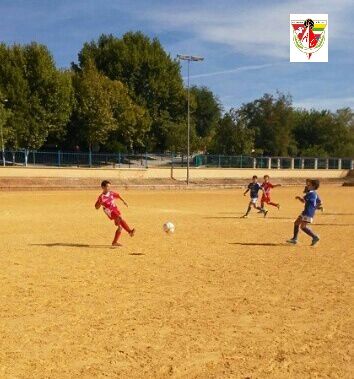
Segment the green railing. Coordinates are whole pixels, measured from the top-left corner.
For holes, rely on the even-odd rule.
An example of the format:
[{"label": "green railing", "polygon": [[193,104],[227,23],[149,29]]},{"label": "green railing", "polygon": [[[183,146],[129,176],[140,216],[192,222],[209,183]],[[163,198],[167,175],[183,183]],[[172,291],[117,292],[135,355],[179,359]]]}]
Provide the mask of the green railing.
[{"label": "green railing", "polygon": [[[0,166],[24,166],[28,167],[39,166],[72,167],[142,168],[157,167],[187,167],[187,156],[182,154],[175,154],[165,153],[161,154],[153,153],[134,154],[120,153],[72,152],[64,152],[60,151],[50,152],[26,150],[18,151],[5,151],[5,154],[0,152]],[[293,158],[289,157],[255,157],[247,155],[232,156],[225,155],[196,154],[189,157],[190,166],[195,168],[206,167],[230,168],[279,169],[354,169],[354,158],[335,158],[297,157]]]}]

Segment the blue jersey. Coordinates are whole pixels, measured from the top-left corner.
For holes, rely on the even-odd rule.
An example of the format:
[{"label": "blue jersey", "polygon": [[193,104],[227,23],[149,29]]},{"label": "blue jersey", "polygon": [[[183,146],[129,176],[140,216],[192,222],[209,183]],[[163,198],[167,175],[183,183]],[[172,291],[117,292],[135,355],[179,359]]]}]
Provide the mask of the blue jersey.
[{"label": "blue jersey", "polygon": [[248,186],[249,191],[250,189],[250,195],[251,199],[256,198],[258,198],[258,193],[262,188],[262,187],[258,182],[254,183],[252,181]]},{"label": "blue jersey", "polygon": [[312,190],[308,192],[307,192],[305,196],[304,195],[305,204],[305,208],[302,214],[303,215],[308,217],[313,218],[318,205],[322,203],[316,191]]}]

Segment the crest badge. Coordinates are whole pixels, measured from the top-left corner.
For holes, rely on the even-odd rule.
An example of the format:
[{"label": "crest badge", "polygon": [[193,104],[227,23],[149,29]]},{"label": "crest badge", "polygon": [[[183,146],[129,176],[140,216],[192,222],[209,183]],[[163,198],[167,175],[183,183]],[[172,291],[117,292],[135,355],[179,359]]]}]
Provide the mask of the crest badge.
[{"label": "crest badge", "polygon": [[328,14],[290,14],[290,62],[328,62]]}]

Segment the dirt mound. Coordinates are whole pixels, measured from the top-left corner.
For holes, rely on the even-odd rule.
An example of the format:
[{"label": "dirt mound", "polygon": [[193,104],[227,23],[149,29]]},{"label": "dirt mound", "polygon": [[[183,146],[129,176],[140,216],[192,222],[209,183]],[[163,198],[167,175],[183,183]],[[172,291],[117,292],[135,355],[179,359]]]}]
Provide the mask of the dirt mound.
[{"label": "dirt mound", "polygon": [[343,186],[354,186],[354,170],[350,170],[343,184]]}]

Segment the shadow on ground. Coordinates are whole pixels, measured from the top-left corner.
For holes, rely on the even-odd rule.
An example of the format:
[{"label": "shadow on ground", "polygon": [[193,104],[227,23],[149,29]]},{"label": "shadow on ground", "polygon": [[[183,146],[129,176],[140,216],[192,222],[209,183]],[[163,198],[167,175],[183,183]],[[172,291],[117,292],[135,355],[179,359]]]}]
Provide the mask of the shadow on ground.
[{"label": "shadow on ground", "polygon": [[[102,245],[97,245],[70,243],[47,243],[45,244],[30,244],[30,246],[34,246],[53,247],[68,247],[87,248],[97,248],[114,249],[118,249],[119,247],[120,246]],[[132,252],[134,253],[129,253],[129,255],[134,256],[143,256],[146,254],[137,252]]]},{"label": "shadow on ground", "polygon": [[312,225],[317,226],[345,226],[343,227],[348,226],[354,226],[354,224],[350,224],[336,223],[316,223],[316,222]]},{"label": "shadow on ground", "polygon": [[107,248],[111,249],[116,248],[110,245],[94,245],[86,244],[68,243],[47,243],[43,244],[30,244],[30,246],[35,246],[54,247],[68,247],[87,248]]},{"label": "shadow on ground", "polygon": [[[207,216],[209,217],[204,217],[204,219],[243,219],[243,217],[241,216]],[[258,215],[258,218],[267,219],[286,220],[291,220],[293,221],[297,218],[295,217],[278,217],[268,216],[264,217],[263,215]],[[256,213],[252,214],[247,217],[247,219],[253,219],[251,218],[257,219]]]},{"label": "shadow on ground", "polygon": [[332,213],[322,212],[324,213],[319,213],[320,215],[325,216],[338,216],[336,215],[340,216],[338,215],[343,216],[353,216],[354,214],[354,213]]},{"label": "shadow on ground", "polygon": [[288,247],[292,245],[290,245],[286,243],[262,243],[254,242],[249,243],[233,242],[228,244],[233,245],[250,246],[286,246]]}]

